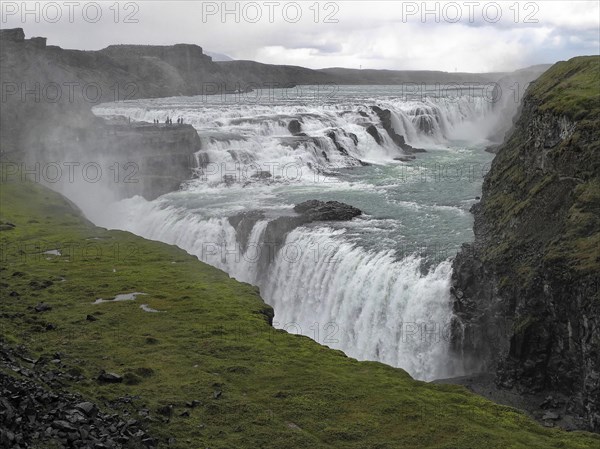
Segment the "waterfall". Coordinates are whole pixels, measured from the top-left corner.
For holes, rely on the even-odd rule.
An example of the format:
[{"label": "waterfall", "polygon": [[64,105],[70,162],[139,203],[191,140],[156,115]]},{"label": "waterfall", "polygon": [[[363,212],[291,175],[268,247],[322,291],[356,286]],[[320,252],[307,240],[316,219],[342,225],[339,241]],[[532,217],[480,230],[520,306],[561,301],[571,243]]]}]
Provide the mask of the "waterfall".
[{"label": "waterfall", "polygon": [[[162,122],[165,117],[183,117],[184,121],[197,129],[202,141],[200,161],[200,174],[210,183],[252,182],[270,171],[272,180],[286,178],[285,173],[276,173],[285,167],[294,166],[301,170],[304,176],[372,163],[379,164],[386,163],[403,154],[387,133],[372,106],[390,110],[392,127],[396,133],[404,137],[408,144],[415,147],[443,145],[450,139],[476,138],[484,139],[489,130],[487,121],[492,112],[492,104],[483,97],[465,96],[454,98],[424,98],[417,100],[391,98],[358,103],[306,104],[302,103],[242,104],[213,104],[200,97],[169,99],[159,102],[155,100],[139,100],[134,102],[102,104],[94,108],[95,114],[109,118],[126,115],[136,121],[151,122],[156,119]],[[367,128],[374,125],[383,140],[378,144]],[[300,124],[301,132],[293,134],[287,127],[293,120]]]},{"label": "waterfall", "polygon": [[[410,99],[378,94],[368,98],[344,97],[333,102],[272,100],[261,104],[220,104],[217,100],[195,97],[181,97],[99,105],[93,112],[108,118],[124,115],[140,122],[179,116],[197,129],[202,145],[196,156],[197,178],[189,181],[184,189],[149,202],[137,197],[114,203],[91,217],[98,225],[130,231],[143,237],[174,244],[241,281],[259,286],[264,300],[275,308],[274,325],[290,332],[301,333],[361,360],[374,360],[405,369],[416,378],[427,380],[452,375],[448,353],[448,331],[452,314],[449,290],[451,267],[447,260],[434,262],[425,253],[397,253],[394,246],[406,242],[419,245],[448,226],[442,214],[462,213],[472,195],[452,203],[447,185],[437,199],[425,213],[406,208],[387,217],[385,208],[427,200],[422,193],[436,194],[430,185],[421,193],[419,185],[403,182],[400,174],[392,171],[384,173],[377,167],[404,167],[405,162],[392,161],[405,152],[396,143],[400,134],[411,147],[439,150],[428,155],[430,161],[469,154],[462,149],[456,153],[448,151],[451,139],[484,140],[492,105],[482,97],[430,98]],[[297,199],[327,198],[353,201],[366,193],[380,215],[337,225],[316,223],[293,229],[278,237],[279,247],[271,248],[264,236],[273,234],[269,222],[290,213]],[[416,227],[416,238],[404,240],[393,229]],[[461,221],[452,231],[459,238],[472,224]],[[389,233],[380,241],[376,234],[382,230]],[[252,218],[239,220],[234,217],[250,213]],[[374,178],[360,178],[362,172]]]},{"label": "waterfall", "polygon": [[321,342],[360,360],[376,360],[394,366],[400,366],[416,378],[429,380],[446,375],[446,351],[451,313],[451,304],[448,293],[451,270],[450,263],[446,261],[422,275],[420,258],[412,255],[398,261],[392,252],[384,253],[367,252],[360,247],[336,238],[331,229],[323,228],[312,229],[300,228],[290,233],[286,241],[287,252],[280,251],[261,290],[266,299],[276,310],[276,325],[290,331],[312,336],[321,331]]},{"label": "waterfall", "polygon": [[291,332],[303,334],[360,360],[374,360],[403,368],[416,378],[428,380],[448,375],[447,345],[452,303],[448,295],[451,270],[449,261],[445,261],[423,273],[421,257],[410,254],[398,259],[392,250],[385,252],[370,252],[344,239],[344,231],[323,227],[301,227],[291,231],[270,259],[270,264],[263,274],[258,269],[261,252],[270,250],[262,238],[269,221],[260,219],[253,227],[246,245],[242,247],[235,230],[226,218],[206,219],[160,203],[134,198],[114,204],[114,209],[105,214],[106,221],[98,224],[127,230],[147,238],[177,245],[207,263],[224,270],[238,280],[260,286],[262,298],[275,309],[275,326]]}]

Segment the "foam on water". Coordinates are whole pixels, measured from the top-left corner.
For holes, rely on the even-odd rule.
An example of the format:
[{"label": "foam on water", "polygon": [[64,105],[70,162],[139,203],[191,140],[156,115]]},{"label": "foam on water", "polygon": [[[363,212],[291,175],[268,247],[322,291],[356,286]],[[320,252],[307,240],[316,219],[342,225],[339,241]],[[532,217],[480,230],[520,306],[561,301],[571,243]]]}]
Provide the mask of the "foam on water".
[{"label": "foam on water", "polygon": [[444,262],[423,273],[421,258],[413,254],[399,259],[394,252],[370,252],[344,239],[346,231],[323,227],[300,227],[289,233],[265,273],[258,272],[260,252],[267,250],[263,237],[268,221],[260,220],[253,226],[245,252],[241,249],[236,231],[226,218],[205,218],[182,210],[136,199],[119,204],[128,213],[118,213],[122,221],[112,223],[112,227],[128,230],[144,237],[177,245],[205,262],[224,270],[238,280],[260,286],[262,297],[276,310],[276,326],[313,337],[317,329],[322,335],[317,340],[362,360],[376,360],[404,368],[417,378],[431,379],[445,375],[448,364],[446,348],[451,309],[448,293],[450,278],[450,262]]},{"label": "foam on water", "polygon": [[[387,163],[402,154],[382,126],[378,116],[370,106],[376,106],[390,110],[392,126],[395,132],[405,137],[407,143],[416,147],[439,145],[450,139],[467,134],[470,139],[483,139],[487,129],[483,124],[492,111],[492,104],[481,96],[464,95],[451,98],[434,98],[424,97],[418,100],[409,100],[392,97],[365,98],[341,97],[335,101],[306,103],[297,99],[274,98],[265,103],[251,104],[229,102],[226,97],[188,97],[103,104],[94,108],[95,114],[106,117],[125,116],[137,121],[151,122],[156,119],[163,122],[166,117],[183,117],[185,122],[192,125],[198,130],[203,145],[198,160],[200,171],[210,184],[222,184],[226,171],[235,182],[246,183],[253,180],[253,176],[262,171],[270,171],[274,180],[311,180],[314,175],[343,167],[361,166],[361,161],[376,164]],[[291,120],[297,120],[301,123],[303,135],[292,136],[287,127]],[[369,124],[377,127],[383,141],[380,146],[367,131]]]},{"label": "foam on water", "polygon": [[[424,189],[423,178],[438,181],[439,174],[432,165],[417,167],[392,160],[403,153],[390,138],[371,105],[390,110],[391,127],[412,146],[435,150],[422,158],[470,160],[471,152],[449,146],[449,139],[484,140],[491,106],[483,97],[426,98],[408,100],[365,88],[366,95],[359,98],[354,94],[328,101],[277,98],[253,104],[219,102],[219,98],[181,97],[100,105],[93,109],[96,114],[107,117],[122,115],[138,121],[181,117],[197,129],[203,147],[197,155],[198,178],[189,181],[184,189],[150,202],[138,197],[111,204],[90,218],[101,226],[127,230],[144,237],[179,246],[205,262],[223,270],[238,280],[260,286],[262,297],[275,308],[275,325],[288,331],[301,333],[362,360],[375,360],[403,368],[417,378],[426,380],[452,375],[448,355],[448,329],[452,314],[449,292],[451,266],[447,256],[431,258],[418,248],[441,236],[464,241],[464,229],[472,228],[466,211],[474,195],[470,186],[463,186],[463,197],[449,194],[450,184],[435,192],[430,181]],[[294,203],[312,198],[341,200],[370,210],[370,214],[346,223],[330,223],[300,227],[286,233],[265,266],[260,254],[271,242],[265,241],[270,221],[281,215],[291,214]],[[241,244],[240,232],[228,220],[239,212],[263,211]],[[291,120],[300,121],[304,135],[293,136],[287,128]],[[384,141],[380,146],[365,129],[374,124]],[[407,243],[408,251],[398,250],[399,243]],[[285,172],[284,167],[294,167],[294,171]],[[376,165],[364,168],[364,161]],[[414,169],[406,172],[395,167]]]},{"label": "foam on water", "polygon": [[358,246],[344,241],[326,228],[309,229],[299,228],[290,233],[286,241],[287,247],[301,249],[292,254],[280,252],[261,290],[277,312],[277,324],[290,330],[307,334],[316,328],[327,334],[324,343],[360,360],[376,360],[395,366],[400,366],[417,378],[429,380],[447,373],[446,346],[451,314],[451,304],[448,293],[451,270],[449,262],[444,262],[426,273],[421,273],[421,258],[411,255],[398,261],[393,252],[369,252]]}]

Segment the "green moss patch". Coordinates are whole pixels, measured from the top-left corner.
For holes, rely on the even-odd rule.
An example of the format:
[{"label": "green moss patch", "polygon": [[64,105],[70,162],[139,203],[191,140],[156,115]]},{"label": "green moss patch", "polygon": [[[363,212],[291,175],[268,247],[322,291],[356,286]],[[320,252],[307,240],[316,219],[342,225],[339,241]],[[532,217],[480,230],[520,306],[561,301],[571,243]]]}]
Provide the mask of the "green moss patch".
[{"label": "green moss patch", "polygon": [[[413,380],[406,372],[375,362],[359,362],[304,337],[273,329],[268,322],[269,311],[255,287],[234,281],[227,274],[202,263],[176,247],[146,240],[126,232],[108,231],[89,224],[72,205],[57,194],[35,184],[1,184],[0,241],[2,245],[1,288],[1,336],[6,343],[26,345],[33,357],[62,353],[61,361],[81,379],[65,381],[68,387],[103,405],[125,395],[137,396],[136,404],[150,410],[147,427],[164,442],[175,436],[174,448],[377,448],[500,449],[599,448],[600,436],[578,432],[570,433],[544,428],[513,409],[496,405],[457,386],[433,385]],[[136,292],[147,293],[134,300],[94,304],[95,299]],[[102,369],[125,377],[122,383],[100,384],[96,379]],[[142,302],[162,313],[147,313],[139,307]],[[39,304],[50,306],[49,310],[35,311]],[[57,250],[60,255],[46,253]]]}]

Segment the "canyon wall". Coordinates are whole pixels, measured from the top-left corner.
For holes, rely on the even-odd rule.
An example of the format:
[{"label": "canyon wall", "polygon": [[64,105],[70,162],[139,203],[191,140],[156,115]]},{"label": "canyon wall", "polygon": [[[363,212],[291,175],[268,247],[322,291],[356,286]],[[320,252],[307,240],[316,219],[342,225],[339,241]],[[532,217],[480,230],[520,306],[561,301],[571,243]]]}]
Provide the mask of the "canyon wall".
[{"label": "canyon wall", "polygon": [[567,411],[582,418],[584,429],[600,430],[600,141],[600,92],[598,81],[600,57],[577,58],[556,64],[528,88],[519,117],[509,138],[501,147],[484,182],[481,202],[473,206],[475,242],[464,246],[454,261],[453,287],[455,319],[453,329],[453,347],[466,372],[495,372],[497,385],[531,393],[558,393],[565,396]]}]

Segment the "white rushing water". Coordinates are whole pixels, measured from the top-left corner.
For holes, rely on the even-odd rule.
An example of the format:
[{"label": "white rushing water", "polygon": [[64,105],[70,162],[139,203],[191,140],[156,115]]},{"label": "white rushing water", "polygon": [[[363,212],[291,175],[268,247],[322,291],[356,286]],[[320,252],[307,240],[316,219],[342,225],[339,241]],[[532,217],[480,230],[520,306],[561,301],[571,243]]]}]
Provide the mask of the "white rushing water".
[{"label": "white rushing water", "polygon": [[[120,115],[143,121],[181,117],[197,129],[203,144],[198,156],[199,178],[190,182],[184,190],[150,201],[137,197],[116,202],[101,211],[83,210],[98,225],[131,231],[144,237],[176,245],[239,280],[260,286],[262,298],[275,308],[275,325],[288,331],[303,334],[361,360],[376,360],[405,369],[416,378],[428,380],[451,375],[448,344],[451,303],[449,296],[450,260],[461,243],[470,239],[472,222],[468,210],[481,186],[481,170],[492,158],[482,151],[492,108],[481,96],[411,100],[388,94],[391,88],[365,86],[343,89],[339,96],[321,101],[278,97],[252,104],[200,97],[147,100],[97,106],[94,113],[108,117]],[[359,207],[366,214],[349,222],[312,223],[281,234],[277,243],[267,231],[270,222],[281,216],[293,215],[292,206],[307,199],[336,200]],[[391,125],[410,145],[429,150],[407,163],[392,160],[403,155],[386,131],[371,105],[390,110]],[[231,219],[242,212],[261,212],[247,227],[233,226]],[[292,135],[287,126],[294,119],[301,125],[301,135]],[[383,140],[378,145],[368,127],[373,125]]]},{"label": "white rushing water", "polygon": [[[279,253],[262,291],[278,312],[277,318],[279,323],[299,333],[311,332],[323,343],[343,350],[349,355],[359,359],[376,360],[395,366],[401,366],[417,378],[434,378],[446,374],[444,338],[448,336],[451,312],[448,296],[450,265],[446,260],[424,274],[420,272],[420,258],[412,255],[397,261],[392,253],[369,252],[358,246],[332,237],[326,228],[309,231],[301,228],[291,232],[287,240],[293,254]],[[303,248],[316,248],[323,250],[323,254],[299,250]],[[319,338],[317,331],[325,334]]]}]

